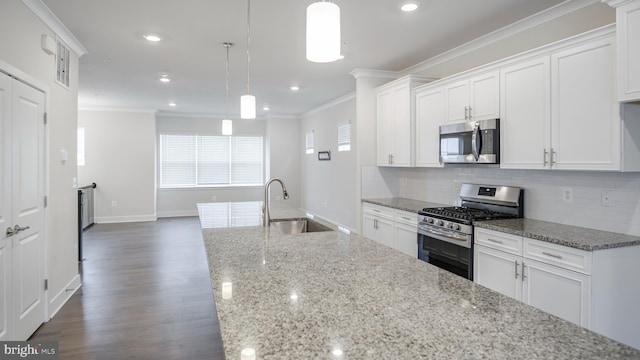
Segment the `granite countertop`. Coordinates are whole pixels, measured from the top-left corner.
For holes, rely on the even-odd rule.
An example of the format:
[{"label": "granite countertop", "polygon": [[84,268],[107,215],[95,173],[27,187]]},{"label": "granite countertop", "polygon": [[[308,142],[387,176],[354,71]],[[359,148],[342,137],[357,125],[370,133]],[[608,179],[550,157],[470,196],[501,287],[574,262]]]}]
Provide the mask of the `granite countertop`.
[{"label": "granite countertop", "polygon": [[375,198],[373,199],[362,199],[362,202],[365,202],[388,207],[392,208],[416,213],[424,208],[445,207],[452,205],[447,205],[416,200],[404,198]]},{"label": "granite countertop", "polygon": [[507,219],[505,220],[494,220],[473,222],[476,227],[484,228],[539,240],[560,245],[566,246],[588,251],[592,251],[620,247],[640,245],[640,237],[579,227],[529,219]]},{"label": "granite countertop", "polygon": [[[234,212],[211,211],[225,207],[200,204],[199,208],[203,229],[203,235],[226,356],[230,359],[239,359],[243,349],[255,348],[256,359],[550,359],[640,359],[640,351],[636,350],[490,290],[460,277],[355,234],[347,235],[338,231],[285,235],[270,227],[237,225],[244,221],[234,221]],[[211,217],[226,217],[229,227],[208,227],[203,225],[219,223]]]}]

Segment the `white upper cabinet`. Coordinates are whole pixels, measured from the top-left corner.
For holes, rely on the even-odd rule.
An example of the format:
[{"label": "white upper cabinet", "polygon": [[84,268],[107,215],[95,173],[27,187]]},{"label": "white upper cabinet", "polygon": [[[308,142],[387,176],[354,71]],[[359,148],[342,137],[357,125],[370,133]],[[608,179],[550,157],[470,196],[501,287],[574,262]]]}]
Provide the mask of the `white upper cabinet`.
[{"label": "white upper cabinet", "polygon": [[376,88],[377,110],[377,166],[384,166],[408,167],[416,165],[414,156],[415,150],[415,108],[414,87],[427,81],[424,77],[406,76],[402,78]]},{"label": "white upper cabinet", "polygon": [[551,167],[555,169],[600,170],[620,170],[620,126],[619,107],[615,98],[615,40],[613,36],[601,39],[551,54],[551,136],[550,159]]},{"label": "white upper cabinet", "polygon": [[421,167],[441,167],[444,165],[440,162],[439,149],[439,127],[444,119],[445,108],[444,101],[444,90],[442,86],[432,87],[434,86],[424,85],[416,88],[416,166]]},{"label": "white upper cabinet", "polygon": [[616,8],[616,21],[618,49],[617,48],[618,82],[617,97],[620,102],[627,102],[640,101],[640,0],[605,0],[603,1]]},{"label": "white upper cabinet", "polygon": [[458,123],[468,121],[473,121],[499,118],[499,72],[496,70],[452,82],[444,85],[445,101],[445,123]]},{"label": "white upper cabinet", "polygon": [[526,58],[501,67],[500,73],[501,135],[501,168],[518,169],[603,170],[637,171],[640,150],[635,144],[640,133],[632,129],[635,125],[631,120],[627,125],[621,117],[621,108],[615,97],[615,38],[611,30],[601,30],[591,34],[584,39],[576,39],[533,58]]},{"label": "white upper cabinet", "polygon": [[543,169],[548,167],[548,151],[550,140],[550,61],[549,56],[543,56],[535,59],[522,61],[502,68],[500,72],[501,83],[500,87],[501,97],[501,168],[532,169]]}]

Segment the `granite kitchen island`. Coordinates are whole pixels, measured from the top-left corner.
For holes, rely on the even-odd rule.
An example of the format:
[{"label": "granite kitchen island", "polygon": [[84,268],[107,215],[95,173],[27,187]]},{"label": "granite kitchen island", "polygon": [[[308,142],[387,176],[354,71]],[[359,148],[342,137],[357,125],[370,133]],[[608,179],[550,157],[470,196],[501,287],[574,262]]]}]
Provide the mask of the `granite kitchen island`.
[{"label": "granite kitchen island", "polygon": [[[365,238],[334,231],[285,235],[276,228],[260,226],[259,203],[214,203],[198,205],[225,352],[228,359],[240,359],[243,348],[255,349],[255,359],[572,359],[640,359],[639,351],[589,331]],[[272,219],[304,217],[304,213],[289,209],[272,209]],[[234,207],[243,207],[251,211],[233,211]]]}]

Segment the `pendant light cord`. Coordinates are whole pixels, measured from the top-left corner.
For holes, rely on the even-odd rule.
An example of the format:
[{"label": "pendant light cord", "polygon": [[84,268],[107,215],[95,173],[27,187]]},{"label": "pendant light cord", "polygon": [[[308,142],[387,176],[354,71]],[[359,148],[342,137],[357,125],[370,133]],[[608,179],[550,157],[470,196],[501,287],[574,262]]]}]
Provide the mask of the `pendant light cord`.
[{"label": "pendant light cord", "polygon": [[232,43],[231,43],[226,42],[222,45],[226,47],[226,117],[228,120],[229,116],[229,50],[232,45]]},{"label": "pendant light cord", "polygon": [[249,52],[250,44],[250,18],[251,0],[248,0],[247,11],[247,65],[247,94],[250,94],[250,50]]}]

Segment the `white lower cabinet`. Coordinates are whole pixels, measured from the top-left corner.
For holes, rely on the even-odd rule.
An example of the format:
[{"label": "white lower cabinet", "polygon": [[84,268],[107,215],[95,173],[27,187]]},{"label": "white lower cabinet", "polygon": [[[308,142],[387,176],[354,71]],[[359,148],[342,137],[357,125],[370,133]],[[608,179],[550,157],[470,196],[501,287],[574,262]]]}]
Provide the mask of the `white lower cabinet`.
[{"label": "white lower cabinet", "polygon": [[640,246],[632,246],[586,251],[496,231],[476,227],[474,242],[474,281],[493,290],[628,345],[640,349],[640,312],[636,303],[640,296],[640,281],[638,281],[638,260],[640,256]]},{"label": "white lower cabinet", "polygon": [[[479,228],[475,234],[474,261],[474,279],[479,284],[581,326],[589,328],[590,275],[567,269],[580,267],[580,260],[577,266],[574,260],[588,258],[584,251],[570,248],[558,249],[552,244],[548,244],[535,240]],[[533,260],[541,255],[548,257],[549,261],[543,259]],[[566,254],[576,254],[572,258]],[[563,267],[562,261],[568,264]]]},{"label": "white lower cabinet", "polygon": [[590,276],[561,268],[526,258],[523,259],[524,272],[522,301],[530,305],[576,324],[589,328]]},{"label": "white lower cabinet", "polygon": [[417,214],[399,210],[395,210],[395,249],[413,257],[417,258],[418,251],[417,238]]},{"label": "white lower cabinet", "polygon": [[417,214],[368,203],[363,203],[363,236],[384,245],[414,257],[417,258]]}]

